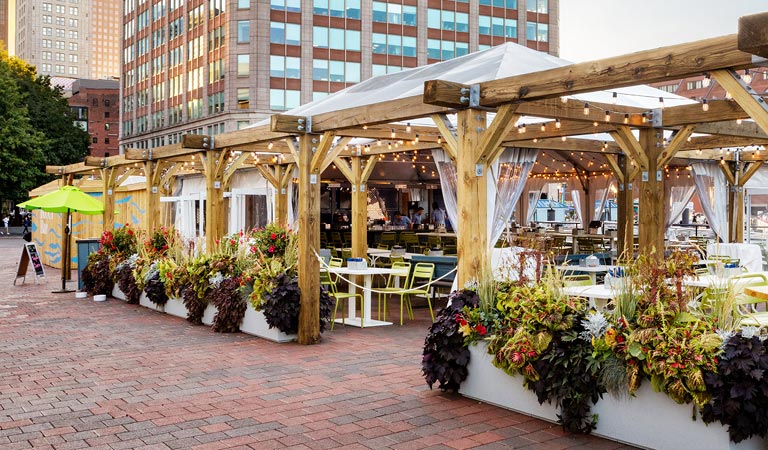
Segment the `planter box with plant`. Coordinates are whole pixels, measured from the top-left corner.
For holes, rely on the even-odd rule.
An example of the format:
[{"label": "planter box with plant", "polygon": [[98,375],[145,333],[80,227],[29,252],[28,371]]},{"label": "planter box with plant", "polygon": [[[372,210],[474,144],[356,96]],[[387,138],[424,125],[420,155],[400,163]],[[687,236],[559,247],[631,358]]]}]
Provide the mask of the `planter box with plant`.
[{"label": "planter box with plant", "polygon": [[719,448],[748,449],[767,448],[768,409],[768,353],[765,346],[766,336],[747,326],[736,332],[731,293],[712,303],[702,302],[699,292],[683,287],[682,278],[691,274],[691,263],[695,257],[675,252],[661,264],[652,257],[642,256],[629,267],[610,314],[586,310],[585,300],[565,297],[557,271],[547,271],[537,283],[485,281],[478,286],[477,301],[469,291],[453,292],[451,307],[440,312],[424,344],[423,371],[430,388],[436,382],[441,389],[459,390],[462,394],[560,423],[570,433],[595,433],[639,446],[677,449]]}]

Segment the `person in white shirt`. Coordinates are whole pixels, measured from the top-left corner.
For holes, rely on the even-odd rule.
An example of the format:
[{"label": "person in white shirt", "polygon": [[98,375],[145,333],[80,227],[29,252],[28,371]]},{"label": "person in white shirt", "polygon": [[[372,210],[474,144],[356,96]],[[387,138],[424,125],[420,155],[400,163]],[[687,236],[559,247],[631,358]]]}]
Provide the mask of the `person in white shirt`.
[{"label": "person in white shirt", "polygon": [[440,208],[439,207],[437,202],[433,202],[432,207],[432,211],[430,215],[430,219],[433,224],[437,227],[441,226],[445,226],[445,211]]},{"label": "person in white shirt", "polygon": [[5,234],[7,235],[11,234],[9,232],[9,223],[10,219],[8,215],[7,215],[3,218],[3,222],[5,230]]}]

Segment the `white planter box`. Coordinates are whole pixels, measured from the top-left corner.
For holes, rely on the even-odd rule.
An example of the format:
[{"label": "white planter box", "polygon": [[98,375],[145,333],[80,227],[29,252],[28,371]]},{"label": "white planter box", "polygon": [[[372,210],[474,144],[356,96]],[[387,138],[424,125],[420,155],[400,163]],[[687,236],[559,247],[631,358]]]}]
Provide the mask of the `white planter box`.
[{"label": "white planter box", "polygon": [[289,342],[296,340],[297,334],[286,334],[276,328],[270,328],[262,312],[257,312],[249,303],[242,321],[240,328],[242,332],[260,337],[280,343]]},{"label": "white planter box", "polygon": [[[755,438],[737,444],[730,442],[726,428],[718,422],[707,425],[699,419],[692,421],[692,405],[680,405],[671,400],[666,394],[654,392],[646,379],[634,397],[626,400],[618,400],[607,394],[592,407],[592,412],[599,416],[595,435],[638,446],[656,449],[682,450],[717,449],[744,450],[762,450],[768,448],[768,440]],[[534,393],[522,386],[522,377],[513,377],[492,365],[492,355],[487,354],[487,344],[482,342],[470,347],[471,359],[468,367],[469,375],[461,385],[460,392],[464,396],[513,410],[549,421],[556,422],[556,407],[547,403],[539,405]]]},{"label": "white planter box", "polygon": [[124,301],[126,301],[126,297],[125,295],[120,289],[117,283],[116,283],[113,288],[111,295],[114,298]]},{"label": "white planter box", "polygon": [[156,305],[155,303],[150,301],[147,297],[145,292],[142,291],[139,304],[150,309],[162,312],[164,311],[164,306],[160,305]]},{"label": "white planter box", "polygon": [[188,311],[181,298],[171,297],[173,298],[169,298],[164,307],[164,312],[171,315],[185,319],[186,319],[188,315]]},{"label": "white planter box", "polygon": [[218,311],[217,307],[209,303],[204,311],[202,319],[202,323],[205,325],[212,326],[214,318]]}]

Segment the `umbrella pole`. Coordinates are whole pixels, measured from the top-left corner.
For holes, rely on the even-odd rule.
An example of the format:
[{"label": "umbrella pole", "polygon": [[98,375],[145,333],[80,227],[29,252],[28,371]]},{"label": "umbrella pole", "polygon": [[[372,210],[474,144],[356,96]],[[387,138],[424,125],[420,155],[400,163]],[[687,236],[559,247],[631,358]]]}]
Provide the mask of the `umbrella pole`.
[{"label": "umbrella pole", "polygon": [[70,269],[69,261],[71,260],[70,253],[70,228],[69,224],[71,211],[68,208],[64,234],[64,241],[62,247],[62,252],[63,256],[61,274],[61,290],[53,291],[53,293],[65,293],[74,292],[72,289],[68,290],[66,287],[66,283],[68,272]]}]

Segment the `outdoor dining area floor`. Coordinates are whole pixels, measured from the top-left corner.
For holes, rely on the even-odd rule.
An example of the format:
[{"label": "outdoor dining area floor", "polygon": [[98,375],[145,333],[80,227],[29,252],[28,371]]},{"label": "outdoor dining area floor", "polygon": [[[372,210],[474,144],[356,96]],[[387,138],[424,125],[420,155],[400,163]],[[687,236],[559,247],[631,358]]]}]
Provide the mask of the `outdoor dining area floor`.
[{"label": "outdoor dining area floor", "polygon": [[[178,449],[363,448],[424,449],[430,448],[623,449],[632,448],[592,436],[568,435],[557,425],[427,387],[420,371],[421,351],[429,320],[428,309],[416,309],[416,320],[397,326],[359,329],[339,326],[324,335],[320,345],[277,344],[241,333],[218,334],[203,326],[193,326],[181,319],[113,299],[102,302],[74,298],[74,294],[53,294],[61,275],[55,270],[46,267],[48,282],[37,284],[28,276],[25,285],[11,286],[15,270],[15,258],[5,258],[0,265],[0,275],[7,287],[0,296],[0,449]],[[14,256],[21,251],[21,240],[0,240],[0,250]]]}]

